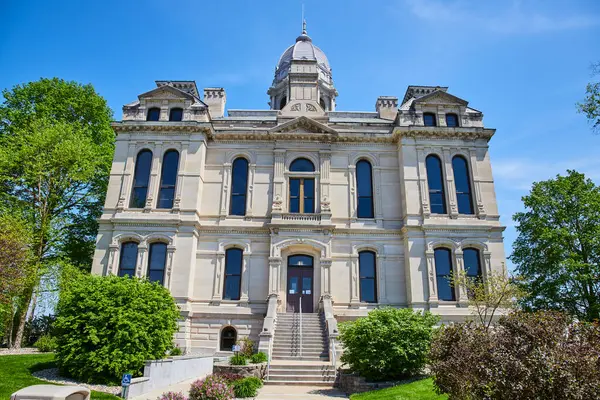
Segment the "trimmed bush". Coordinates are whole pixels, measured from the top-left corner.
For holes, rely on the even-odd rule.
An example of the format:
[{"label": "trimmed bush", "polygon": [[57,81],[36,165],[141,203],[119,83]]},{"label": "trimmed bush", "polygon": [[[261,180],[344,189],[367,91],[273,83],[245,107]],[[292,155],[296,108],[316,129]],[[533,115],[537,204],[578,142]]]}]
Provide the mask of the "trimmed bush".
[{"label": "trimmed bush", "polygon": [[267,356],[266,354],[262,352],[258,352],[258,353],[252,355],[250,361],[251,359],[251,363],[262,363],[267,361]]},{"label": "trimmed bush", "polygon": [[234,392],[233,388],[229,386],[226,380],[222,376],[211,374],[204,379],[193,382],[189,394],[189,400],[230,400],[234,398]]},{"label": "trimmed bush", "polygon": [[131,371],[137,377],[146,360],[161,359],[172,346],[173,336],[176,331],[179,312],[168,290],[159,284],[136,278],[109,276],[83,275],[69,284],[68,288],[61,292],[57,308],[57,319],[54,325],[58,336],[56,360],[61,374],[73,377],[81,381],[118,384],[123,373]]},{"label": "trimmed bush", "polygon": [[233,382],[234,393],[235,393],[236,398],[256,397],[259,388],[263,386],[262,380],[256,377],[248,377]]},{"label": "trimmed bush", "polygon": [[231,366],[232,365],[247,365],[247,359],[244,355],[240,353],[241,354],[236,354],[231,357],[229,362]]},{"label": "trimmed bush", "polygon": [[183,352],[180,347],[176,346],[172,346],[174,347],[169,351],[169,356],[179,356],[183,354]]},{"label": "trimmed bush", "polygon": [[500,318],[495,328],[488,329],[472,322],[443,327],[435,336],[430,352],[430,367],[439,393],[448,393],[452,399],[537,399],[600,399],[600,327],[596,324],[574,323],[569,316],[556,312],[547,312],[534,313],[516,312]]},{"label": "trimmed bush", "polygon": [[369,380],[376,381],[401,379],[419,373],[425,365],[433,333],[433,328],[438,321],[437,317],[427,312],[422,314],[409,309],[397,309],[388,307],[371,311],[367,317],[340,324],[340,338],[344,346],[344,351],[341,357],[341,361],[347,364],[351,370]]},{"label": "trimmed bush", "polygon": [[56,338],[49,335],[43,335],[34,343],[34,347],[35,347],[41,352],[52,352],[56,350],[57,344],[57,340]]},{"label": "trimmed bush", "polygon": [[181,392],[174,392],[170,391],[164,393],[156,399],[159,400],[188,400],[188,398]]}]

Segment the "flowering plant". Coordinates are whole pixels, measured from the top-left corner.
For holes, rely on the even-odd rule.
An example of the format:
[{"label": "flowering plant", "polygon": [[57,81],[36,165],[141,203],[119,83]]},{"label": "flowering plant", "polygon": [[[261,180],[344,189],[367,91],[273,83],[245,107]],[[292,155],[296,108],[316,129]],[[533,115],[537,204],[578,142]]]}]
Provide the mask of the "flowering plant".
[{"label": "flowering plant", "polygon": [[233,373],[224,373],[219,372],[219,373],[215,374],[221,377],[228,383],[232,383],[232,382],[240,380],[244,378],[242,375]]},{"label": "flowering plant", "polygon": [[189,400],[232,400],[234,397],[234,393],[233,388],[229,386],[225,378],[221,376],[211,374],[205,378],[192,383],[189,394]]},{"label": "flowering plant", "polygon": [[170,391],[162,394],[161,396],[157,397],[157,400],[188,400],[186,396],[181,392],[174,392]]}]

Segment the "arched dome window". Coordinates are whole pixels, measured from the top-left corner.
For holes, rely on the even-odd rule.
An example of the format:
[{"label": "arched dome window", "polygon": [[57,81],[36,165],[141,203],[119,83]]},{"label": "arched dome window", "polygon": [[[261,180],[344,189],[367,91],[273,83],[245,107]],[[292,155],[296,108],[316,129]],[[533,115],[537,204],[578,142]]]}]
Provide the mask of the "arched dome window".
[{"label": "arched dome window", "polygon": [[232,351],[234,346],[237,341],[237,330],[233,327],[229,326],[224,328],[221,332],[220,349],[222,351]]},{"label": "arched dome window", "polygon": [[298,158],[291,163],[289,170],[292,172],[314,172],[315,170],[314,164],[309,160],[305,158]]}]

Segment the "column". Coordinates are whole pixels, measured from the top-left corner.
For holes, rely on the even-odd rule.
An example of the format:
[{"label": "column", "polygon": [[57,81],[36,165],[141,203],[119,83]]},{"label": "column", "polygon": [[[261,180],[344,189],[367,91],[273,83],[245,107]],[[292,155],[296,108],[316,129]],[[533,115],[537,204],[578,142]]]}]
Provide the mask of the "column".
[{"label": "column", "polygon": [[481,271],[486,275],[483,277],[491,277],[493,272],[492,270],[491,261],[491,252],[489,251],[485,251],[483,252],[484,264],[484,271]]},{"label": "column", "polygon": [[273,294],[277,296],[279,292],[280,286],[280,281],[281,267],[282,261],[281,257],[269,257],[269,295]]},{"label": "column", "polygon": [[220,218],[225,219],[228,214],[229,192],[230,178],[231,174],[232,164],[230,163],[224,163],[223,165],[222,174],[223,178],[222,183],[221,206],[220,213]]},{"label": "column", "polygon": [[431,214],[430,209],[428,184],[426,179],[427,175],[426,167],[425,162],[426,157],[424,148],[417,147],[417,163],[418,183],[420,191],[421,203],[421,207],[424,218],[428,218]]},{"label": "column", "polygon": [[175,249],[175,246],[169,245],[167,247],[167,257],[166,262],[165,287],[169,289],[170,290],[171,277],[173,265],[173,261]]},{"label": "column", "polygon": [[446,191],[448,195],[449,210],[448,210],[451,218],[458,218],[458,210],[456,200],[456,188],[454,182],[454,178],[450,150],[449,148],[443,148],[443,160],[445,165],[446,179]]},{"label": "column", "polygon": [[383,227],[383,210],[381,190],[381,167],[373,165],[373,179],[375,202],[374,207],[375,205],[375,217],[378,227]]},{"label": "column", "polygon": [[320,259],[320,263],[322,271],[321,277],[322,287],[322,295],[331,295],[331,271],[332,259]]},{"label": "column", "polygon": [[[461,280],[465,276],[464,271],[464,261],[463,254],[462,250],[456,250],[455,253],[456,265],[455,274],[461,277]],[[454,288],[458,291],[457,292],[458,301],[460,305],[467,305],[468,301],[466,286],[462,283],[458,288]]]},{"label": "column", "polygon": [[351,290],[351,297],[350,301],[351,305],[357,305],[360,303],[359,294],[359,259],[358,254],[352,254],[351,257],[350,268]]},{"label": "column", "polygon": [[174,202],[173,207],[173,212],[178,212],[180,208],[181,204],[181,196],[186,168],[187,152],[188,154],[189,142],[185,142],[181,150],[179,164],[176,186],[176,190]]},{"label": "column", "polygon": [[118,275],[119,262],[118,257],[119,259],[119,253],[120,245],[117,243],[111,243],[109,246],[109,259],[106,270],[106,275],[115,274],[113,275]]},{"label": "column", "polygon": [[439,301],[437,291],[436,273],[435,266],[434,250],[426,250],[427,269],[428,281],[429,295],[428,299],[430,306],[437,306]]},{"label": "column", "polygon": [[349,215],[351,223],[356,222],[357,218],[357,209],[356,186],[356,166],[352,164],[348,164],[348,177],[349,199]]},{"label": "column", "polygon": [[483,202],[480,179],[478,174],[478,170],[476,153],[476,149],[471,148],[469,151],[470,160],[472,177],[473,181],[473,189],[475,196],[476,211],[479,218],[481,219],[485,219],[487,214]]},{"label": "column", "polygon": [[222,288],[223,284],[222,279],[224,270],[225,256],[225,251],[220,251],[216,253],[216,263],[215,268],[214,283],[212,301],[218,303],[222,298]]},{"label": "column", "polygon": [[330,192],[330,179],[331,157],[331,152],[327,150],[323,151],[320,151],[320,209],[321,214],[322,222],[329,223],[331,220],[331,210],[330,205],[331,201]]},{"label": "column", "polygon": [[247,251],[244,251],[243,254],[242,270],[241,283],[241,291],[240,302],[247,302],[249,298],[249,274],[251,259],[251,253]]},{"label": "column", "polygon": [[377,274],[379,282],[378,287],[379,285],[379,295],[378,302],[383,304],[388,303],[386,293],[386,267],[387,257],[384,255],[377,254],[377,267],[378,269]]},{"label": "column", "polygon": [[274,161],[273,186],[272,213],[280,215],[285,208],[284,206],[287,197],[284,190],[285,180],[284,172],[285,170],[285,157],[286,149],[274,149]]},{"label": "column", "polygon": [[146,272],[144,266],[146,265],[146,261],[145,261],[148,248],[146,244],[140,244],[138,247],[137,267],[136,270],[136,277],[141,278],[145,277],[146,276]]},{"label": "column", "polygon": [[127,195],[132,185],[131,180],[131,176],[133,175],[134,163],[134,154],[136,143],[134,142],[130,142],[129,145],[127,158],[124,166],[122,182],[121,183],[120,194],[117,206],[117,212],[122,212],[126,207]]},{"label": "column", "polygon": [[249,164],[249,172],[248,193],[247,200],[246,217],[252,217],[253,213],[252,211],[254,196],[254,185],[256,169],[256,164]]}]

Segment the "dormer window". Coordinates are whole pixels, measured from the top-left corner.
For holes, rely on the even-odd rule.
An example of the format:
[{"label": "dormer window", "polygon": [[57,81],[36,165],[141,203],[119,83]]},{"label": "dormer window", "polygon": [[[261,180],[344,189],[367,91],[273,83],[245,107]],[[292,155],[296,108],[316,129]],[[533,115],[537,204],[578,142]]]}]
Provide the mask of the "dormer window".
[{"label": "dormer window", "polygon": [[181,108],[172,108],[170,111],[169,117],[169,121],[182,121],[183,113],[183,109]]},{"label": "dormer window", "polygon": [[446,114],[446,125],[449,127],[459,127],[458,117],[456,114],[450,113],[448,114]]},{"label": "dormer window", "polygon": [[436,126],[436,117],[434,113],[424,113],[423,116],[424,126]]},{"label": "dormer window", "polygon": [[147,117],[146,121],[159,121],[160,117],[160,108],[155,107],[148,109]]}]

